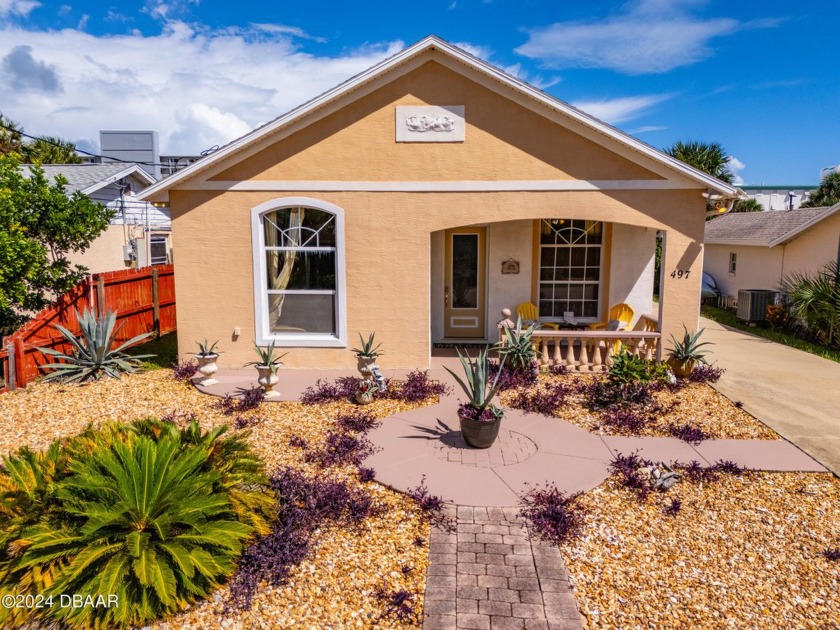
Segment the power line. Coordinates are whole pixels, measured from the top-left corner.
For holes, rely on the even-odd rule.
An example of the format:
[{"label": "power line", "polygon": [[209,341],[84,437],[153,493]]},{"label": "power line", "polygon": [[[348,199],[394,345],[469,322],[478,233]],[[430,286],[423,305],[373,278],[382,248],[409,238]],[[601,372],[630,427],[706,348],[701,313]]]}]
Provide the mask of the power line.
[{"label": "power line", "polygon": [[[112,162],[131,164],[137,164],[150,166],[173,167],[172,162],[166,163],[146,162],[133,160],[129,160],[92,153],[78,148],[73,144],[73,150],[78,153],[91,157],[102,159]],[[44,137],[33,136],[15,128],[4,124],[0,122],[0,127],[19,135],[34,140],[40,140],[48,144],[61,148],[67,148],[66,146]],[[219,144],[212,147],[201,152],[199,156],[203,157],[219,149]]]}]

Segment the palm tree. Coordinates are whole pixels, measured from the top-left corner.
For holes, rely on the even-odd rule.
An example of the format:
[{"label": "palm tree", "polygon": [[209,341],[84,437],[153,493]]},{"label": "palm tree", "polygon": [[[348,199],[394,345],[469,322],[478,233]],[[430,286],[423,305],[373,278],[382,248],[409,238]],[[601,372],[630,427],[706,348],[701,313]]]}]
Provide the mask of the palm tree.
[{"label": "palm tree", "polygon": [[764,207],[759,202],[752,198],[747,199],[742,199],[737,201],[730,212],[734,213],[759,212],[764,211]]},{"label": "palm tree", "polygon": [[666,153],[689,165],[694,167],[727,183],[733,183],[734,175],[730,169],[729,164],[730,157],[719,143],[703,143],[694,141],[688,142],[677,141],[669,148],[663,149]]},{"label": "palm tree", "polygon": [[840,173],[829,173],[822,181],[818,189],[811,194],[806,202],[802,203],[801,207],[811,207],[832,206],[840,201]]},{"label": "palm tree", "polygon": [[785,277],[781,288],[787,295],[792,312],[805,326],[812,333],[826,346],[840,348],[840,264],[836,261],[830,261],[814,274],[802,273],[795,273]]},{"label": "palm tree", "polygon": [[23,129],[21,125],[10,119],[0,113],[0,155],[12,152],[21,152],[22,148],[22,135]]},{"label": "palm tree", "polygon": [[43,136],[28,143],[23,146],[22,152],[26,161],[35,164],[77,164],[83,162],[77,154],[73,143],[57,137]]}]

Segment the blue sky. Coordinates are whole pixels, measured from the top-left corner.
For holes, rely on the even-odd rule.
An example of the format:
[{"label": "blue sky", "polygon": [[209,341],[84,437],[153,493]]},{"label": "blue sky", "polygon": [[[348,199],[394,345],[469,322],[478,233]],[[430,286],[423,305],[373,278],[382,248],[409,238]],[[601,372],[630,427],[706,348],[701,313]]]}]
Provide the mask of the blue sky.
[{"label": "blue sky", "polygon": [[661,149],[678,140],[718,141],[733,158],[732,167],[744,184],[817,185],[820,168],[840,163],[840,79],[835,31],[840,21],[840,1],[633,0],[627,3],[568,0],[424,0],[412,3],[358,1],[293,1],[148,0],[144,1],[0,0],[0,111],[20,123],[29,133],[58,135],[78,142],[82,148],[96,149],[99,129],[157,129],[163,152],[193,154],[239,136],[429,34],[436,34]]}]

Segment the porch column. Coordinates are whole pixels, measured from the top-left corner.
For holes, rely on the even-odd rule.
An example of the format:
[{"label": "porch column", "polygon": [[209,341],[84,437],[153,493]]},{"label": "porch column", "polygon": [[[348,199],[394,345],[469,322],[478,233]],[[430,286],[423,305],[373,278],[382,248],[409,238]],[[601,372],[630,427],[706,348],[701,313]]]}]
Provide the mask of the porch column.
[{"label": "porch column", "polygon": [[683,325],[691,332],[697,331],[699,323],[700,295],[702,275],[703,214],[698,217],[699,230],[692,225],[693,231],[700,232],[693,235],[667,229],[663,241],[662,262],[659,303],[659,326],[662,334],[659,352],[661,358],[665,358],[668,349],[672,346],[671,335],[682,340]]}]

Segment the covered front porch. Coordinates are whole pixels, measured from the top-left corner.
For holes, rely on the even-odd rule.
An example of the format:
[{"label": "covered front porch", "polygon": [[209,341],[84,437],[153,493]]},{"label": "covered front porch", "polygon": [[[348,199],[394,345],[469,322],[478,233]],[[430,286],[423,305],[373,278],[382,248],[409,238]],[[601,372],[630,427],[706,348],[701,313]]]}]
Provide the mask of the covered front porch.
[{"label": "covered front porch", "polygon": [[[609,363],[612,352],[622,344],[646,358],[658,358],[660,309],[654,298],[654,271],[658,232],[654,228],[585,219],[537,218],[471,225],[432,232],[431,237],[430,319],[432,351],[461,344],[493,344],[500,340],[499,325],[508,309],[513,322],[520,316],[525,324],[535,323],[538,328],[534,338],[542,364],[559,363],[583,371],[600,370]],[[615,307],[623,304],[619,318]]]}]

